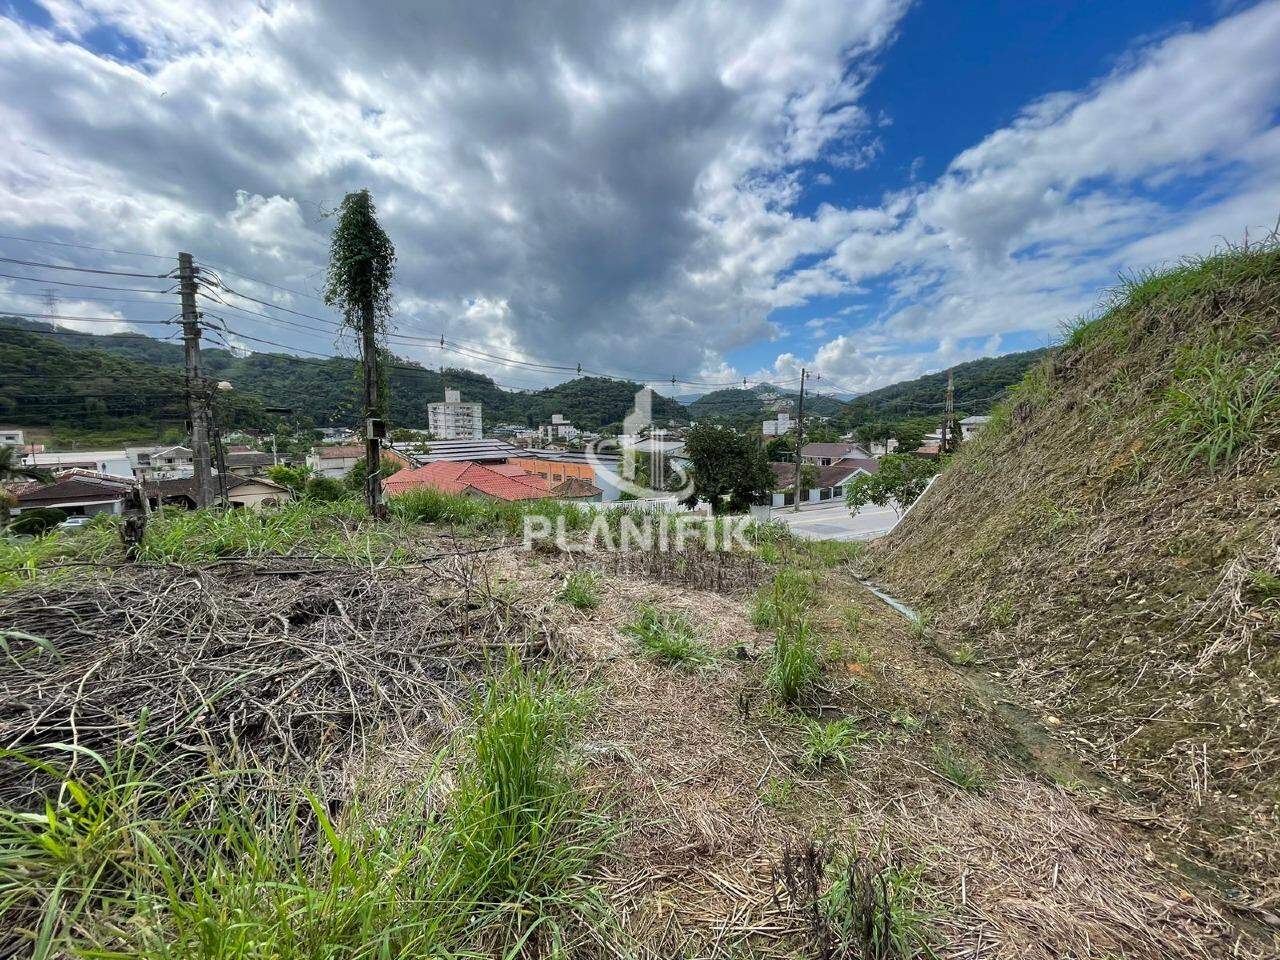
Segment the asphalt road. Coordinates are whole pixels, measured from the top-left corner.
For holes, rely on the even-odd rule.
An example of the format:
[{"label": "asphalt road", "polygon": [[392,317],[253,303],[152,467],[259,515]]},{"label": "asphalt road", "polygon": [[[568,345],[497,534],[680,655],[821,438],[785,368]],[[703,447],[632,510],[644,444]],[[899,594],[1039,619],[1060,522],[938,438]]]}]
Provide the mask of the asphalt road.
[{"label": "asphalt road", "polygon": [[802,506],[798,514],[790,508],[775,508],[770,518],[784,521],[798,537],[819,540],[869,540],[888,532],[895,524],[898,516],[892,508],[866,507],[855,516],[851,516],[847,507],[841,502]]}]

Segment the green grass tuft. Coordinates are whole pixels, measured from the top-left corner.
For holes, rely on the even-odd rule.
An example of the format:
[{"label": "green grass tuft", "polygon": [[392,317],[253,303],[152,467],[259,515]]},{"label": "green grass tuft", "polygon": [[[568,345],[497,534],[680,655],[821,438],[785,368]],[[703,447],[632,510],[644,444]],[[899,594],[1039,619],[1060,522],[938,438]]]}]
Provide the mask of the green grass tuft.
[{"label": "green grass tuft", "polygon": [[794,619],[779,627],[773,648],[773,655],[766,674],[766,685],[777,701],[783,704],[793,705],[808,697],[819,681],[822,671],[822,661],[819,642],[807,621],[803,619]]},{"label": "green grass tuft", "polygon": [[843,718],[832,722],[808,721],[805,728],[805,737],[800,754],[800,761],[804,766],[816,770],[830,763],[837,763],[842,769],[847,767],[849,751],[856,745],[867,738],[866,732],[859,730],[856,721],[851,718]]},{"label": "green grass tuft", "polygon": [[652,606],[645,606],[633,622],[623,627],[623,632],[634,638],[642,655],[647,658],[688,670],[708,667],[714,664],[716,659],[714,654],[699,637],[686,616],[677,611],[661,611]]},{"label": "green grass tuft", "polygon": [[1178,376],[1163,398],[1160,423],[1170,446],[1181,453],[1184,466],[1201,461],[1212,472],[1231,467],[1242,455],[1261,448],[1269,435],[1274,434],[1280,421],[1280,364],[1254,365],[1219,345],[1209,345],[1185,353],[1180,359]]},{"label": "green grass tuft", "polygon": [[558,595],[559,599],[579,609],[586,610],[598,608],[601,601],[598,576],[589,571],[575,571],[568,576],[563,587]]},{"label": "green grass tuft", "polygon": [[960,756],[948,747],[939,746],[934,752],[936,768],[942,776],[957,786],[967,791],[979,791],[986,781],[982,768]]}]

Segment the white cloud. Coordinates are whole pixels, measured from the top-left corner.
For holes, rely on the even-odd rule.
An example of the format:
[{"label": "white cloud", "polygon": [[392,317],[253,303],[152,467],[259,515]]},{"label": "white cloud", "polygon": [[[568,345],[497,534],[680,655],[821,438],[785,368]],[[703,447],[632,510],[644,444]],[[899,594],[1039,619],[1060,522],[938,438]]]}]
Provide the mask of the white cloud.
[{"label": "white cloud", "polygon": [[[328,212],[348,189],[370,186],[401,256],[397,287],[402,330],[461,338],[493,353],[666,377],[736,379],[726,353],[781,336],[773,310],[884,287],[888,297],[831,308],[842,322],[809,326],[813,366],[833,388],[863,390],[989,350],[992,336],[1047,335],[1061,319],[1086,308],[1115,273],[1191,252],[1274,220],[1280,160],[1280,2],[1272,0],[1135,52],[1092,88],[1047,96],[958,156],[934,183],[911,182],[872,208],[821,207],[808,217],[795,213],[805,189],[873,162],[892,120],[862,105],[878,53],[892,40],[908,0],[622,4],[470,4],[443,10],[401,0],[369,0],[356,18],[337,0],[296,3],[135,0],[46,0],[55,25],[46,32],[0,17],[0,121],[11,134],[0,164],[0,221],[6,232],[63,237],[114,248],[195,252],[200,258],[296,290],[316,292],[323,275]],[[87,38],[106,27],[147,51],[139,64],[89,51]],[[245,292],[306,311],[324,309],[314,301],[245,280]],[[547,381],[556,374],[447,357],[508,379]],[[326,350],[332,338],[273,326],[270,338]],[[799,357],[786,352],[762,374],[798,374]],[[426,345],[405,351],[433,364],[443,359]]]}]

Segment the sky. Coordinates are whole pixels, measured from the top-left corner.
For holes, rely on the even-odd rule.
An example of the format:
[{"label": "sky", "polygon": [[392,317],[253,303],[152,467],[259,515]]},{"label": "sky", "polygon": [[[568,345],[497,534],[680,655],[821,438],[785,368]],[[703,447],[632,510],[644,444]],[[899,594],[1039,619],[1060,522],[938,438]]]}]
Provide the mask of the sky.
[{"label": "sky", "polygon": [[[1280,1],[1166,0],[1057,3],[1032,0],[827,0],[425,3],[415,0],[281,2],[225,0],[0,0],[0,235],[0,281],[0,311],[54,312],[78,329],[160,331],[177,308],[162,275],[188,250],[225,286],[214,338],[244,349],[351,354],[320,299],[333,211],[347,191],[369,188],[398,253],[394,351],[431,366],[469,366],[511,387],[540,387],[586,370],[653,381],[680,395],[751,381],[793,385],[805,366],[827,392],[861,392],[970,359],[1052,344],[1064,323],[1095,308],[1118,278],[1267,233],[1280,217]],[[51,270],[33,262],[148,274],[144,278]]]}]

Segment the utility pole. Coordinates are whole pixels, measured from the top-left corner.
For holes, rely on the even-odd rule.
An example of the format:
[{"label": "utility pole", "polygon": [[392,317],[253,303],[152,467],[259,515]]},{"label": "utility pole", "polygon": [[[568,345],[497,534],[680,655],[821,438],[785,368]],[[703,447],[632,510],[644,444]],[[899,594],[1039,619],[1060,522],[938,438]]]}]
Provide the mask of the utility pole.
[{"label": "utility pole", "polygon": [[178,272],[180,284],[183,334],[185,353],[187,402],[196,489],[196,504],[199,509],[207,509],[213,500],[209,430],[211,395],[201,371],[199,314],[196,304],[196,271],[191,254],[183,252],[178,254]]},{"label": "utility pole", "polygon": [[371,295],[363,297],[361,327],[364,382],[366,457],[365,497],[370,516],[375,519],[385,519],[385,509],[382,502],[382,489],[380,473],[380,434],[382,430],[382,422],[378,415],[379,404],[378,363],[374,303]]},{"label": "utility pole", "polygon": [[807,371],[802,367],[797,415],[797,430],[795,460],[795,467],[793,483],[793,512],[798,512],[800,503],[800,483],[802,459],[804,402]]},{"label": "utility pole", "polygon": [[948,370],[944,418],[942,426],[940,455],[945,455],[949,450],[949,433],[953,416],[954,405],[953,400],[953,372]]}]

